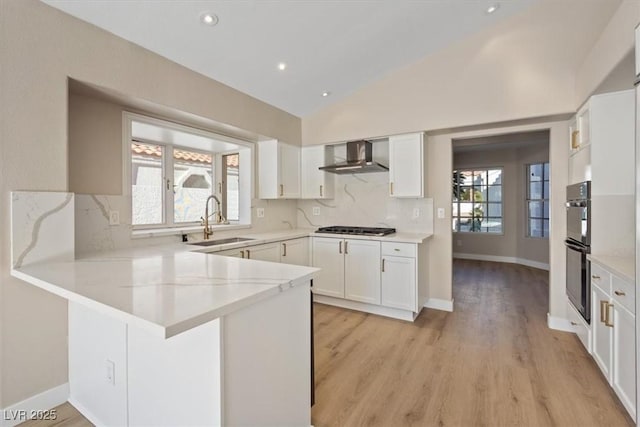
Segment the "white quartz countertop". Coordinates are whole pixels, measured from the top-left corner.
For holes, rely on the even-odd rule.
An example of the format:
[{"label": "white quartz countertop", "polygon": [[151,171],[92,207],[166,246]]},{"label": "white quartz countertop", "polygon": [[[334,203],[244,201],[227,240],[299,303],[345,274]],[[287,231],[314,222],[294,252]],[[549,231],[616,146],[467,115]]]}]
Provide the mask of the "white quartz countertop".
[{"label": "white quartz countertop", "polygon": [[629,257],[614,256],[590,254],[588,255],[588,259],[603,266],[612,273],[629,282],[635,283],[635,257],[627,256]]},{"label": "white quartz countertop", "polygon": [[177,244],[110,252],[71,261],[35,263],[11,271],[13,276],[67,299],[112,316],[128,323],[133,323],[165,338],[170,337],[287,290],[291,287],[303,284],[310,280],[319,269],[314,268],[218,256],[192,252],[189,245]]},{"label": "white quartz countertop", "polygon": [[433,235],[429,233],[420,233],[398,232],[384,236],[367,236],[357,235],[341,234],[323,233],[311,232],[309,236],[320,237],[363,240],[369,240],[385,242],[398,242],[419,244],[423,243]]}]

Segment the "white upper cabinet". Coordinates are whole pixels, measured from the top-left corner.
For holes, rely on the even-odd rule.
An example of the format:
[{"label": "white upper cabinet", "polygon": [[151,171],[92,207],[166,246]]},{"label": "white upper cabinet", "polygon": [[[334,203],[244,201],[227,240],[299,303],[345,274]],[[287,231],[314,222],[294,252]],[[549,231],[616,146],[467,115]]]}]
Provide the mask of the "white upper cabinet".
[{"label": "white upper cabinet", "polygon": [[293,199],[300,198],[301,193],[300,188],[300,147],[286,144],[276,140],[258,141],[258,177],[259,199]]},{"label": "white upper cabinet", "polygon": [[425,157],[424,137],[423,133],[415,133],[411,134],[398,135],[389,137],[389,193],[391,197],[404,198],[420,198],[424,197],[425,191]]},{"label": "white upper cabinet", "polygon": [[640,25],[636,27],[635,32],[635,71],[636,75],[640,74]]},{"label": "white upper cabinet", "polygon": [[301,182],[302,192],[302,199],[333,199],[335,190],[335,175],[319,170],[319,167],[325,166],[334,162],[333,151],[335,150],[330,146],[309,146],[301,148],[302,178]]}]

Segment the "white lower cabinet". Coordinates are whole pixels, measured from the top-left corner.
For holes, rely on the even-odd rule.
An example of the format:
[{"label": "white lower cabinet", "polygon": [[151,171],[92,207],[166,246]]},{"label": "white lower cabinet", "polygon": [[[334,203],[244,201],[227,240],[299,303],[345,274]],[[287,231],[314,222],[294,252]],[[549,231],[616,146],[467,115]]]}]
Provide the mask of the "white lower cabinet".
[{"label": "white lower cabinet", "polygon": [[380,304],[380,242],[376,241],[334,238],[313,237],[313,266],[321,269],[313,284],[313,290],[315,294],[323,295],[371,304]]},{"label": "white lower cabinet", "polygon": [[271,243],[265,244],[252,246],[245,248],[245,258],[250,259],[273,262],[280,262],[280,251],[278,243]]},{"label": "white lower cabinet", "polygon": [[309,266],[310,264],[309,253],[310,251],[308,238],[299,238],[280,242],[281,255],[280,253],[280,262],[283,263],[304,266]]},{"label": "white lower cabinet", "polygon": [[593,357],[603,373],[608,380],[610,379],[611,370],[612,340],[612,332],[607,319],[609,308],[609,295],[592,283],[592,313],[593,343]]},{"label": "white lower cabinet", "polygon": [[633,419],[636,420],[636,383],[637,379],[636,356],[636,346],[635,307],[633,303],[635,295],[635,286],[621,279],[613,273],[606,270],[606,266],[594,264],[592,260],[592,317],[591,321],[593,338],[592,355],[601,370],[611,386]]},{"label": "white lower cabinet", "polygon": [[382,258],[381,293],[381,304],[388,307],[413,311],[418,311],[416,304],[416,263],[414,258],[410,258],[391,256],[385,256]]},{"label": "white lower cabinet", "polygon": [[358,240],[345,239],[344,242],[344,280],[345,298],[350,300],[373,304],[380,304],[381,299],[380,292],[380,265],[381,261],[380,256],[380,241]]},{"label": "white lower cabinet", "polygon": [[313,292],[317,294],[340,298],[345,298],[344,275],[344,267],[345,263],[343,251],[344,243],[342,239],[313,237],[312,261],[312,265],[321,269],[317,276],[313,282]]},{"label": "white lower cabinet", "polygon": [[616,393],[634,420],[636,419],[636,365],[635,332],[635,316],[619,304],[614,300],[612,309],[613,319],[613,356],[611,384]]}]

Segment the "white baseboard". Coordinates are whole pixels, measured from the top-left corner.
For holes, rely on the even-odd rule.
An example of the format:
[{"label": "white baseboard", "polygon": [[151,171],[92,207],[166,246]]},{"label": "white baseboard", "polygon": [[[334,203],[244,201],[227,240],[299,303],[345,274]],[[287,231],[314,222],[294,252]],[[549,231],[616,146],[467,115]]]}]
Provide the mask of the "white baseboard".
[{"label": "white baseboard", "polygon": [[411,311],[386,307],[349,300],[322,295],[314,293],[313,297],[315,302],[353,310],[360,311],[382,316],[413,322],[418,314]]},{"label": "white baseboard", "polygon": [[543,263],[522,258],[513,257],[509,257],[489,255],[474,254],[460,253],[453,253],[453,258],[495,262],[513,263],[544,270],[549,271],[550,268],[548,263]]},{"label": "white baseboard", "polygon": [[429,308],[439,310],[450,312],[453,312],[453,305],[454,299],[448,300],[432,298],[429,298],[424,305],[425,308]]},{"label": "white baseboard", "polygon": [[576,329],[571,323],[568,319],[557,317],[552,316],[547,312],[547,323],[549,328],[556,330],[575,333]]},{"label": "white baseboard", "polygon": [[65,383],[19,402],[4,409],[0,410],[0,427],[12,427],[17,425],[34,417],[40,411],[47,411],[68,401],[70,392],[69,384]]}]

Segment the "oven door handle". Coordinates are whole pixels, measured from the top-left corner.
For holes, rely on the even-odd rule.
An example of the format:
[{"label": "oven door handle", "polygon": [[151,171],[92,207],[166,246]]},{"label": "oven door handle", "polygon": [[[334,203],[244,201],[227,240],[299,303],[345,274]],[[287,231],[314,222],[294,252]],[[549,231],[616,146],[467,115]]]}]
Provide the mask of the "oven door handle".
[{"label": "oven door handle", "polygon": [[570,249],[581,252],[586,254],[590,253],[590,251],[588,247],[577,244],[567,239],[566,241],[565,239],[565,245]]}]

